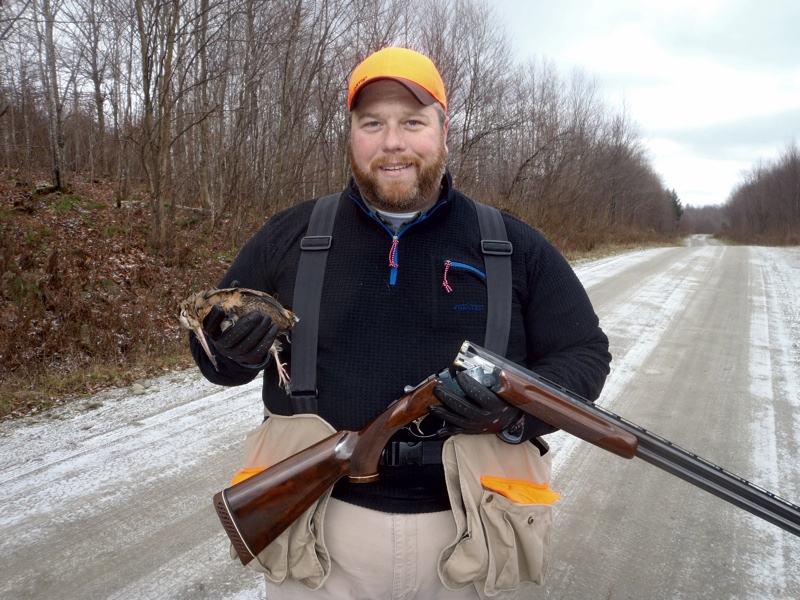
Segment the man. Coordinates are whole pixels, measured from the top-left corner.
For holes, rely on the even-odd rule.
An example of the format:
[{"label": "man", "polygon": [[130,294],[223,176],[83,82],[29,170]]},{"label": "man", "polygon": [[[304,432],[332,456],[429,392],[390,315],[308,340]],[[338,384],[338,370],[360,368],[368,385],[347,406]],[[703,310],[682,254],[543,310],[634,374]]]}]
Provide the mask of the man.
[{"label": "man", "polygon": [[[348,98],[351,126],[349,152],[353,176],[339,200],[322,292],[317,357],[318,414],[336,429],[359,430],[402,394],[405,388],[450,365],[464,339],[480,343],[485,334],[487,293],[480,234],[474,203],[454,189],[446,167],[448,122],[446,93],[439,72],[428,58],[408,49],[387,48],[370,55],[351,75]],[[325,517],[324,536],[332,563],[330,575],[319,589],[313,592],[288,579],[280,587],[267,582],[267,598],[479,598],[474,586],[448,590],[437,575],[437,557],[456,532],[440,460],[382,465],[378,482],[357,485],[344,479],[335,486]],[[502,215],[512,250],[512,315],[506,357],[589,399],[597,399],[609,370],[608,343],[584,289],[563,257],[534,229],[509,215]],[[193,337],[191,344],[195,359],[207,379],[226,386],[249,383],[264,366],[263,400],[269,415],[293,415],[290,396],[281,388],[268,352],[277,330],[268,317],[253,312],[222,333],[222,312],[214,309],[203,324],[219,362],[216,370]],[[244,247],[219,286],[235,285],[267,291],[291,308],[300,249],[314,204],[313,199],[274,216]],[[505,441],[524,442],[554,430],[550,426],[507,406],[486,388],[459,379],[476,410],[465,410],[457,395],[440,388],[436,393],[441,402],[424,435],[445,437],[458,433],[504,436]],[[415,440],[411,431],[402,430],[395,441]],[[291,345],[281,353],[291,369]]]}]

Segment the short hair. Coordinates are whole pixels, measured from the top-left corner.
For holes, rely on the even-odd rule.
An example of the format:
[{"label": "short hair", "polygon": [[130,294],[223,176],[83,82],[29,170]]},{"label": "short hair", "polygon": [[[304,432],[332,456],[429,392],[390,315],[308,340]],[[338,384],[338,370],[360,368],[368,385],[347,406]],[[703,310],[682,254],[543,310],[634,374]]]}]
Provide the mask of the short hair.
[{"label": "short hair", "polygon": [[447,118],[447,115],[442,105],[437,102],[432,105],[436,110],[438,117],[441,128],[442,127],[443,129]]}]

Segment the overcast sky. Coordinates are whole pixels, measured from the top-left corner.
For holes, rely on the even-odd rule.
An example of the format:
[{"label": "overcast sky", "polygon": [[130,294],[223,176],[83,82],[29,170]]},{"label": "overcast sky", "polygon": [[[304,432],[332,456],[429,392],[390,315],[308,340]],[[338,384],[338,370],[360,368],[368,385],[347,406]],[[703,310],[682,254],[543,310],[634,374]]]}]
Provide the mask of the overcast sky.
[{"label": "overcast sky", "polygon": [[597,80],[599,90],[611,106],[627,105],[630,117],[638,124],[654,166],[667,188],[674,188],[685,205],[723,204],[742,175],[757,164],[775,161],[794,140],[800,143],[800,0],[534,0],[495,0],[496,8],[512,35],[519,59],[546,58],[557,64],[564,78],[576,67]]}]

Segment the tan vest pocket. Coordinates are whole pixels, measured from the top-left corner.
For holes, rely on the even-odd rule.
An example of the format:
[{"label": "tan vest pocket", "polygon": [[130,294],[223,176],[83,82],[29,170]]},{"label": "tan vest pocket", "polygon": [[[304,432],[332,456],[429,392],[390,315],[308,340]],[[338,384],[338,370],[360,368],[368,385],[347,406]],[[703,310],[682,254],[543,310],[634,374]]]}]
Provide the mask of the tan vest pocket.
[{"label": "tan vest pocket", "polygon": [[488,558],[488,566],[484,591],[490,597],[502,591],[517,589],[522,582],[532,582],[538,585],[542,584],[549,560],[552,523],[551,505],[535,504],[518,504],[494,492],[485,491],[480,503],[480,516],[487,534]]},{"label": "tan vest pocket", "polygon": [[[453,542],[442,551],[438,564],[440,578],[446,587],[454,590],[473,583],[482,597],[492,597],[504,591],[516,590],[523,583],[542,584],[549,562],[552,522],[552,503],[558,496],[548,488],[551,471],[551,455],[540,456],[538,449],[532,444],[509,445],[490,435],[458,435],[446,441],[443,451],[445,475],[456,527],[456,536]],[[508,493],[506,489],[525,488],[527,483],[541,494],[542,503],[518,503],[493,490],[487,490],[481,483],[481,476],[489,477],[494,487]],[[520,498],[520,494],[510,493],[512,497]]]},{"label": "tan vest pocket", "polygon": [[[265,574],[266,578],[275,583],[280,583],[288,577],[297,581],[309,589],[317,589],[323,584],[330,571],[330,558],[324,543],[322,528],[325,508],[330,496],[330,490],[323,496],[252,561],[248,565],[251,569]],[[237,476],[251,475],[263,469],[271,466],[329,436],[335,432],[332,426],[316,415],[303,414],[291,416],[272,415],[258,427],[248,432],[245,440],[243,469]],[[232,545],[230,551],[232,558],[238,558]]]}]

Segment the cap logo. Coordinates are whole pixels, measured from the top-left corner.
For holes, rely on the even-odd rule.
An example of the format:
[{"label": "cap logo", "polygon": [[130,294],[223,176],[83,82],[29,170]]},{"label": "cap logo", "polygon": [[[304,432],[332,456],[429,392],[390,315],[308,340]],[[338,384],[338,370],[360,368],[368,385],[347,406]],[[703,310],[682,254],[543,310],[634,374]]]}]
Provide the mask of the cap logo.
[{"label": "cap logo", "polygon": [[362,77],[359,81],[352,85],[352,90],[351,94],[354,94],[361,86],[367,79],[367,77]]}]

